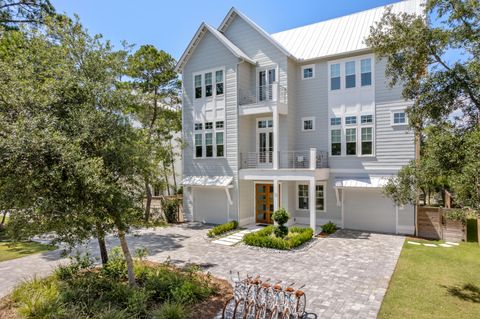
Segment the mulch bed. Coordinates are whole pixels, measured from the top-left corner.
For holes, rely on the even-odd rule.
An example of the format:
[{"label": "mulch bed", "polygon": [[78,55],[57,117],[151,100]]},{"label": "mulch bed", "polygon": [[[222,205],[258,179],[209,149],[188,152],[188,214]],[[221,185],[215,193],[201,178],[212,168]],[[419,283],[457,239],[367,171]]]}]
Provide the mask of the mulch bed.
[{"label": "mulch bed", "polygon": [[3,297],[5,298],[0,299],[0,318],[5,319],[20,319],[22,318],[18,315],[13,307],[13,302],[9,296]]}]

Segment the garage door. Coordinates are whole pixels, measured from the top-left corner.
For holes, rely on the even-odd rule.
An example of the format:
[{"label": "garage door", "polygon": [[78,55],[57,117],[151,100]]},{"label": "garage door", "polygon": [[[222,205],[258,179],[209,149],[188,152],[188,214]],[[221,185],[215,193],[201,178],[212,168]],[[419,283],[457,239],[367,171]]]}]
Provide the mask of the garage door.
[{"label": "garage door", "polygon": [[394,203],[390,199],[385,197],[379,190],[344,190],[343,191],[345,195],[344,202],[344,228],[349,229],[370,231],[374,232],[395,233],[396,231],[396,211]]},{"label": "garage door", "polygon": [[225,191],[224,189],[200,188],[195,188],[193,195],[194,204],[193,209],[193,217],[195,221],[214,224],[219,224],[227,222],[228,207],[228,203]]}]

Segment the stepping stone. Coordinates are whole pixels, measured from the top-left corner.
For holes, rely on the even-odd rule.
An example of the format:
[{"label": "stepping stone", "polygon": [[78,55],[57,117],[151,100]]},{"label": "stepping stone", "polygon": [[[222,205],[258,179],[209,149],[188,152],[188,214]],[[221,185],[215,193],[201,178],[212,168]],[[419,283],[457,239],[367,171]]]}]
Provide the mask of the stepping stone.
[{"label": "stepping stone", "polygon": [[444,247],[448,247],[446,248],[450,247],[454,247],[452,245],[448,244],[439,244],[439,246]]},{"label": "stepping stone", "polygon": [[417,245],[421,245],[421,243],[410,241],[407,242],[410,244]]},{"label": "stepping stone", "polygon": [[423,244],[424,246],[431,247],[439,247],[435,244]]},{"label": "stepping stone", "polygon": [[223,245],[231,246],[235,244],[234,242],[230,242],[222,240],[215,240],[217,241],[213,241],[213,243]]},{"label": "stepping stone", "polygon": [[459,246],[459,243],[449,242],[444,242],[449,245]]},{"label": "stepping stone", "polygon": [[238,240],[233,238],[226,237],[219,240],[224,241],[236,243],[238,242]]}]

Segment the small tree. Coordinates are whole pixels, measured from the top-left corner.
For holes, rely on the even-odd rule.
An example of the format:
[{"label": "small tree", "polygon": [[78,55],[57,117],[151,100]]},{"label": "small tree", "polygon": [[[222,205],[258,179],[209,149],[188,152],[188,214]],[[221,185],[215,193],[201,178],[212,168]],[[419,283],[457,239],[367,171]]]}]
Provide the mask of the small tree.
[{"label": "small tree", "polygon": [[289,221],[290,215],[284,208],[279,208],[278,210],[273,213],[272,218],[278,225],[275,227],[275,231],[274,232],[276,236],[281,238],[285,237],[288,233],[288,227],[284,225]]}]

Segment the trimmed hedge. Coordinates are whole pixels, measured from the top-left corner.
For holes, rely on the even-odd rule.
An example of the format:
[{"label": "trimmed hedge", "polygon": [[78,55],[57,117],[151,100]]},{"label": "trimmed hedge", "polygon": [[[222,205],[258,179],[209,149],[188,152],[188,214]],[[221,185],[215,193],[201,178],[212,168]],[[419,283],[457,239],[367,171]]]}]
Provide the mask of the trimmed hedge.
[{"label": "trimmed hedge", "polygon": [[222,234],[235,229],[238,228],[238,222],[236,221],[232,221],[216,226],[207,232],[208,237],[214,237]]},{"label": "trimmed hedge", "polygon": [[277,249],[284,250],[288,250],[297,247],[306,242],[310,240],[313,236],[313,231],[311,228],[295,227],[291,227],[287,236],[283,238],[279,238],[274,235],[274,230],[275,228],[272,224],[256,232],[250,233],[244,236],[243,240],[247,245],[260,247]]}]

